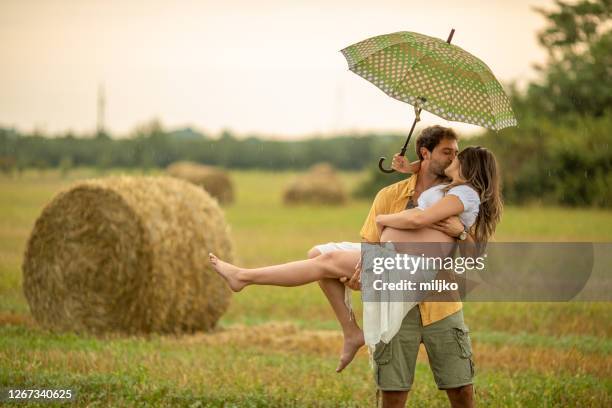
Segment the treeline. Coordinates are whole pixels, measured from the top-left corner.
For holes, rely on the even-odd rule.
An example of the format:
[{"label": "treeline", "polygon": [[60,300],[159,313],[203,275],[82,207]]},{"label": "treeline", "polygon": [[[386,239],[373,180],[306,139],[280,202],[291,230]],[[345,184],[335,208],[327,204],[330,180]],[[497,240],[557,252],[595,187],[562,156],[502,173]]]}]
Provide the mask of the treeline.
[{"label": "treeline", "polygon": [[266,169],[270,170],[293,169],[302,169],[322,161],[330,163],[339,169],[352,170],[361,169],[375,161],[377,155],[400,143],[401,136],[372,134],[357,136],[340,136],[328,138],[315,138],[298,141],[282,141],[262,139],[254,137],[239,140],[228,131],[214,138],[186,129],[171,132],[163,129],[157,121],[142,127],[130,137],[113,139],[106,135],[85,138],[72,135],[57,136],[52,138],[39,135],[21,135],[10,129],[0,129],[0,160],[4,172],[18,171],[27,168],[36,168],[84,166],[93,166],[104,169],[112,167],[133,168],[163,168],[175,161],[186,160],[235,169]]},{"label": "treeline", "polygon": [[[391,156],[403,143],[405,135],[378,135],[346,136],[298,141],[275,141],[255,138],[239,139],[226,132],[219,138],[212,138],[187,130],[169,133],[156,123],[128,138],[112,139],[107,136],[84,138],[70,135],[51,138],[34,135],[20,135],[11,130],[0,129],[0,167],[4,173],[16,173],[27,168],[59,168],[66,173],[76,166],[92,166],[102,170],[114,167],[151,169],[162,168],[177,160],[187,160],[236,169],[264,169],[271,170],[302,169],[322,161],[329,162],[337,168],[347,170],[371,169],[370,179],[357,189],[357,196],[372,198],[380,188],[406,177],[401,174],[387,175],[378,171],[376,163],[381,155]],[[526,203],[534,200],[561,205],[612,207],[612,112],[596,117],[574,115],[572,120],[567,117],[563,124],[544,117],[520,120],[520,127],[503,130],[461,140],[460,147],[468,145],[484,145],[496,154],[502,171],[504,200],[508,203]],[[412,142],[407,157],[415,159]]]}]

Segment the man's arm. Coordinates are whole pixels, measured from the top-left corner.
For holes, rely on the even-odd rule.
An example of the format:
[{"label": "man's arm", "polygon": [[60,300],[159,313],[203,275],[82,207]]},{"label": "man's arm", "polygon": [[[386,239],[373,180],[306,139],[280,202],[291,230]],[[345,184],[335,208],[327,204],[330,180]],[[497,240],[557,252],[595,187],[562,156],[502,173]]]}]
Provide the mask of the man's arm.
[{"label": "man's arm", "polygon": [[[430,227],[446,234],[457,239],[465,229],[465,227],[457,215],[448,218],[431,225]],[[464,241],[458,241],[460,252],[463,257],[477,257],[481,255],[481,244],[477,244],[472,232],[468,232],[468,235]]]},{"label": "man's arm", "polygon": [[386,188],[384,188],[378,192],[374,200],[364,223],[360,231],[360,235],[363,241],[370,242],[378,242],[380,239],[376,223],[376,215],[388,213],[388,206],[385,197]]},{"label": "man's arm", "polygon": [[447,195],[432,206],[423,210],[417,208],[403,211],[394,214],[378,215],[375,221],[381,225],[392,227],[399,229],[419,229],[433,224],[454,215],[457,215],[464,211],[464,206],[462,201],[456,195]]},{"label": "man's arm", "polygon": [[421,161],[419,160],[409,163],[406,157],[402,156],[398,153],[393,156],[392,163],[392,169],[399,172],[404,173],[410,173],[415,174],[419,172],[421,164]]},{"label": "man's arm", "polygon": [[377,230],[377,233],[378,237],[382,237],[382,234],[385,226],[379,222],[378,223],[378,218],[377,216],[376,226]]}]

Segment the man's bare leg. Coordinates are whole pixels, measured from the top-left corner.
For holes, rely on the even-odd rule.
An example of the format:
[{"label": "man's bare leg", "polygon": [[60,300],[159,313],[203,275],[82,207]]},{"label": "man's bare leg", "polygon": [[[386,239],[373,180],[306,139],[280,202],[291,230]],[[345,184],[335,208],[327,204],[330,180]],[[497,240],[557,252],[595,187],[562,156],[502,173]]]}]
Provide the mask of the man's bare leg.
[{"label": "man's bare leg", "polygon": [[[336,372],[342,371],[353,359],[358,350],[365,344],[363,333],[357,323],[354,315],[348,309],[344,302],[345,286],[338,279],[328,278],[323,278],[317,282],[327,298],[341,326],[343,334],[344,340],[343,350],[337,367]],[[308,258],[312,259],[321,255],[320,251],[313,247],[308,253]]]},{"label": "man's bare leg", "polygon": [[472,384],[460,387],[446,390],[452,408],[473,408],[473,385]]},{"label": "man's bare leg", "polygon": [[405,406],[408,394],[408,391],[382,391],[382,408],[404,408]]}]

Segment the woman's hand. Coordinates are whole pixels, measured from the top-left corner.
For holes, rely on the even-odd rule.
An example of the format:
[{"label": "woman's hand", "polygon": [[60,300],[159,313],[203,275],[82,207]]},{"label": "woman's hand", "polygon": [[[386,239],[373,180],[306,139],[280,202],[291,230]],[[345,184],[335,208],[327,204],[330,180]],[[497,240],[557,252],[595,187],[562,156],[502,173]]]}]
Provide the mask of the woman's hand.
[{"label": "woman's hand", "polygon": [[411,163],[407,162],[409,161],[398,153],[393,156],[392,163],[392,169],[401,173],[413,173],[413,174],[418,172],[420,168],[420,161],[416,161]]}]

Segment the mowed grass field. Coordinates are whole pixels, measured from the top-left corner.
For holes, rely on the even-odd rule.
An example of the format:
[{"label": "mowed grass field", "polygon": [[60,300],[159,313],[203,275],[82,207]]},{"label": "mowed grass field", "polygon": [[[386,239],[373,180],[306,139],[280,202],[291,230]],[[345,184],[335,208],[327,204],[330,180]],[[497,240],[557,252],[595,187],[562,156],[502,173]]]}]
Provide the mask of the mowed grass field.
[{"label": "mowed grass field", "polygon": [[[32,321],[21,287],[21,265],[27,237],[40,211],[58,190],[70,184],[74,179],[97,175],[83,168],[62,179],[57,171],[28,172],[19,178],[0,177],[0,387],[77,389],[77,401],[65,405],[89,406],[282,407],[363,407],[374,406],[375,388],[365,349],[341,375],[334,372],[342,340],[332,312],[316,283],[297,288],[249,287],[233,297],[231,306],[220,322],[218,331],[179,337],[167,336],[133,337],[112,336],[100,337],[43,331]],[[471,331],[476,367],[475,387],[477,405],[496,407],[612,407],[612,303],[465,303],[465,320]],[[235,204],[225,208],[239,265],[258,266],[303,258],[310,246],[330,241],[359,241],[359,231],[371,202],[353,200],[341,207],[282,206],[281,191],[296,174],[292,172],[233,171],[237,197]],[[612,241],[612,211],[530,207],[507,207],[496,237],[497,241]],[[436,389],[425,352],[421,349],[414,386],[409,397],[409,407],[448,407],[445,393]],[[340,173],[349,190],[365,177],[364,173]]]}]

